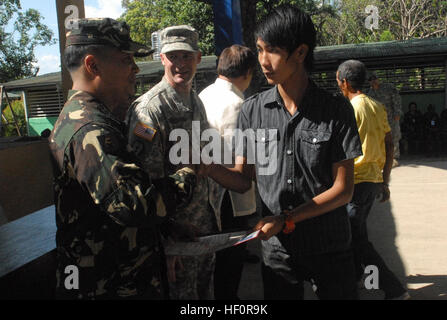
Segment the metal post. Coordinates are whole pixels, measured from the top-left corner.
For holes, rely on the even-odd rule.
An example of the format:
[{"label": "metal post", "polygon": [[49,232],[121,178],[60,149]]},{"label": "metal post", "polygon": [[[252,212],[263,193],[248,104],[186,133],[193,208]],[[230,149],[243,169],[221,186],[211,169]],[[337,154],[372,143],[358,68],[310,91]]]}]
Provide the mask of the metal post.
[{"label": "metal post", "polygon": [[28,109],[26,95],[26,91],[23,90],[22,93],[22,97],[23,105],[25,113],[26,128],[27,132],[26,133],[28,137],[30,134],[29,128],[29,124]]},{"label": "metal post", "polygon": [[62,87],[63,101],[66,101],[69,89],[72,87],[72,81],[68,71],[65,67],[63,63],[63,55],[65,47],[66,37],[66,33],[68,32],[67,27],[71,28],[75,26],[69,22],[75,19],[85,18],[84,0],[55,0],[56,4],[58,21],[60,49],[61,59],[61,73]]}]

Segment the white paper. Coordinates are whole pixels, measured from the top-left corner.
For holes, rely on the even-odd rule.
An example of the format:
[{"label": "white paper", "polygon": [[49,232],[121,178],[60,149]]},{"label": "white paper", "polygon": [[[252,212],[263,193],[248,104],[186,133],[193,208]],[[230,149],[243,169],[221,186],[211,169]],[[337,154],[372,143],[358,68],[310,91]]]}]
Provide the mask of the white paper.
[{"label": "white paper", "polygon": [[251,233],[248,231],[240,231],[242,232],[224,233],[201,237],[197,238],[197,241],[189,242],[165,242],[164,245],[165,254],[169,255],[190,256],[207,254],[211,253],[252,240],[257,238],[260,232],[258,231]]}]

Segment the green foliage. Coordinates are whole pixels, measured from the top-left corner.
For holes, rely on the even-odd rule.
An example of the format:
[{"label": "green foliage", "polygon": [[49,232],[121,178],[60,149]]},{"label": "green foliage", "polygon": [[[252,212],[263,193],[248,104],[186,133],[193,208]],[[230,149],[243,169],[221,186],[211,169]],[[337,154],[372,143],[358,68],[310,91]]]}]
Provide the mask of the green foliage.
[{"label": "green foliage", "polygon": [[333,16],[335,13],[335,8],[331,5],[323,1],[313,0],[259,0],[256,5],[257,9],[257,14],[258,20],[262,19],[264,16],[275,8],[281,5],[288,4],[296,6],[300,8],[312,16],[313,19],[319,19],[326,16]]},{"label": "green foliage", "polygon": [[39,70],[32,64],[36,62],[34,54],[34,50],[37,45],[45,45],[54,43],[53,34],[50,29],[41,22],[42,18],[39,12],[34,9],[22,10],[19,0],[0,0],[0,83],[35,75]]},{"label": "green foliage", "polygon": [[[242,17],[244,25],[249,26],[248,34],[244,34],[244,39],[248,41],[255,25],[267,14],[279,5],[286,4],[296,5],[311,15],[317,31],[318,39],[318,45],[323,46],[409,39],[416,38],[438,36],[447,36],[447,0],[302,0],[241,0],[241,5],[247,7],[254,7]],[[211,1],[203,0],[122,0],[123,6],[127,10],[122,17],[131,27],[133,37],[138,41],[150,44],[151,33],[155,31],[171,25],[190,24],[199,31],[201,51],[206,55],[214,53],[214,34],[213,15]],[[379,29],[366,29],[365,21],[370,14],[364,11],[368,5],[375,5],[379,10]]]},{"label": "green foliage", "polygon": [[320,40],[323,30],[325,24],[327,23],[328,19],[335,17],[336,13],[336,8],[325,1],[311,0],[259,0],[256,5],[257,15],[256,13],[258,22],[265,16],[275,8],[281,5],[288,4],[296,6],[300,8],[311,16],[317,32],[318,42]]},{"label": "green foliage", "polygon": [[209,55],[214,54],[214,32],[213,13],[211,5],[193,0],[150,0],[130,1],[122,1],[126,11],[120,19],[125,21],[130,25],[132,38],[139,42],[146,44],[151,45],[151,34],[168,26],[186,24],[193,26],[199,32],[199,47],[203,55]]},{"label": "green foliage", "polygon": [[[439,36],[447,36],[447,0],[347,0],[341,0],[335,7],[336,12],[335,16],[327,18],[327,22],[322,30],[320,45],[332,45],[397,40],[403,40]],[[371,14],[364,11],[369,4],[378,7],[379,22],[378,29],[369,30],[365,26],[365,20]]]},{"label": "green foliage", "polygon": [[[26,123],[24,107],[22,100],[15,100],[11,102],[14,113],[18,122],[21,133],[23,136],[26,132]],[[2,128],[5,137],[14,136],[18,136],[16,128],[13,124],[13,116],[8,105],[4,110],[3,114],[11,125],[6,125],[2,120]]]},{"label": "green foliage", "polygon": [[394,40],[394,37],[390,30],[384,30],[380,35],[380,41],[384,42],[385,41],[390,41]]}]

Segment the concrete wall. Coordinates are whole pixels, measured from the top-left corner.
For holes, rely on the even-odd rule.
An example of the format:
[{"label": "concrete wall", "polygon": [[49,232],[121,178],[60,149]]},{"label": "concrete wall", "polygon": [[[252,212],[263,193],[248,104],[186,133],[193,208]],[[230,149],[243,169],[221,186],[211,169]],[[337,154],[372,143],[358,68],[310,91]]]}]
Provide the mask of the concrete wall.
[{"label": "concrete wall", "polygon": [[0,206],[2,209],[2,221],[10,222],[17,219],[53,204],[52,183],[52,173],[49,155],[48,144],[46,140],[41,141],[4,143],[0,143]]}]

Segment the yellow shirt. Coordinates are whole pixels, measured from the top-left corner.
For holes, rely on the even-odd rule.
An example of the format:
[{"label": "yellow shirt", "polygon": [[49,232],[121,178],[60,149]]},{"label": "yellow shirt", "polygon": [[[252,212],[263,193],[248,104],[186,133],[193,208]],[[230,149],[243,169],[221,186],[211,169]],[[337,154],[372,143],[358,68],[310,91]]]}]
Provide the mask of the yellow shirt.
[{"label": "yellow shirt", "polygon": [[385,145],[384,141],[386,133],[391,131],[388,121],[385,106],[372,98],[364,94],[360,94],[352,99],[351,103],[353,107],[357,124],[362,145],[363,155],[355,159],[354,166],[354,183],[369,182],[379,183],[383,181],[382,171],[386,160]]}]

